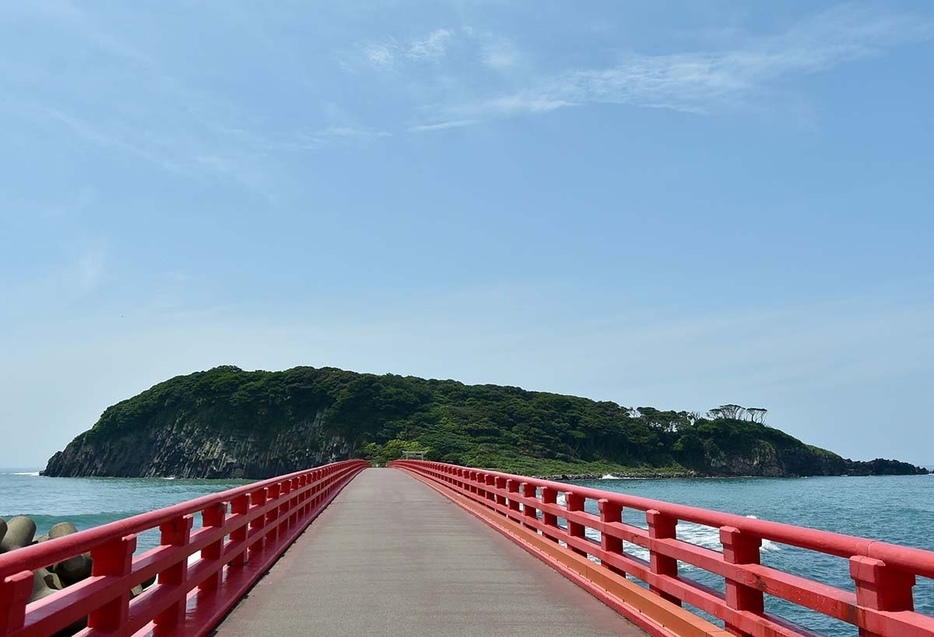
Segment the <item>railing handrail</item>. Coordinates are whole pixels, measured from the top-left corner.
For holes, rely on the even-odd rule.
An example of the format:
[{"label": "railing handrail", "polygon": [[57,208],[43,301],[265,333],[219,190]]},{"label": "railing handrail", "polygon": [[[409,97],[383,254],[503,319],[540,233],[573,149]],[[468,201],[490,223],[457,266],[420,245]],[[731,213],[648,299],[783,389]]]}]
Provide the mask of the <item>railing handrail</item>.
[{"label": "railing handrail", "polygon": [[311,473],[312,469],[254,482],[152,511],[146,512],[19,549],[14,552],[0,554],[0,581],[4,577],[23,570],[34,570],[90,550],[110,538],[139,533],[158,528],[162,524],[180,516],[199,513],[205,508],[216,503],[229,502],[239,497],[282,482]]},{"label": "railing handrail", "polygon": [[[754,518],[642,497],[601,490],[590,487],[484,469],[472,469],[489,475],[555,489],[560,492],[570,490],[591,500],[607,499],[629,508],[645,511],[654,509],[683,521],[714,527],[731,526],[771,541],[846,558],[856,555],[860,555],[885,561],[891,565],[915,571],[919,575],[934,579],[934,552],[888,543],[884,541]],[[426,461],[426,464],[435,464],[445,466],[456,466]]]},{"label": "railing handrail", "polygon": [[[391,466],[408,470],[496,513],[529,532],[566,546],[566,551],[595,560],[614,576],[625,573],[645,582],[653,593],[679,605],[685,602],[723,620],[732,633],[747,636],[791,636],[811,635],[807,630],[765,612],[763,602],[765,593],[859,627],[863,637],[931,637],[934,633],[934,617],[915,612],[912,591],[916,576],[934,578],[934,552],[858,537],[714,511],[576,485],[489,470],[425,461],[397,460]],[[760,563],[760,549],[763,539],[847,559],[856,593],[791,574]],[[722,551],[708,549],[677,538],[676,525],[680,520],[718,529]],[[686,563],[723,579],[726,592],[720,593],[678,574],[678,562]],[[623,509],[637,509],[646,515],[646,527],[622,521]],[[626,541],[648,550],[650,560],[643,560],[622,549]],[[598,503],[599,515],[585,510],[586,499]],[[585,536],[588,527],[602,534],[598,543]],[[557,494],[565,493],[565,504],[558,504]]]},{"label": "railing handrail", "polygon": [[[142,514],[0,555],[0,637],[38,637],[56,632],[86,618],[88,627],[81,635],[109,634],[118,628],[121,635],[144,634],[153,631],[157,634],[203,635],[213,628],[349,481],[369,464],[361,460],[348,460],[256,482]],[[35,571],[89,552],[93,562],[90,578],[31,602]],[[136,555],[137,534],[156,529],[162,534],[159,546]],[[131,601],[131,589],[158,575],[158,582]],[[202,513],[202,526],[193,528],[194,516]]]}]

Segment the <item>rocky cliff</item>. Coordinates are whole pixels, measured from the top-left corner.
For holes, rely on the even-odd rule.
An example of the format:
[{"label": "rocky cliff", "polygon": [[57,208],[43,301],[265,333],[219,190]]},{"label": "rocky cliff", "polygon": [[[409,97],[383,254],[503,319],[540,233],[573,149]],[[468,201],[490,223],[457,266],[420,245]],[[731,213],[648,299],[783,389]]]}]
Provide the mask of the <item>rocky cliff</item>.
[{"label": "rocky cliff", "polygon": [[161,427],[144,427],[111,437],[103,438],[86,433],[80,435],[48,461],[45,476],[171,477],[185,478],[265,478],[292,472],[350,457],[351,448],[340,436],[323,436],[321,425],[323,411],[319,411],[314,417],[297,422],[270,436],[234,431],[223,431],[202,422],[196,417],[187,418],[181,415],[172,425]]}]

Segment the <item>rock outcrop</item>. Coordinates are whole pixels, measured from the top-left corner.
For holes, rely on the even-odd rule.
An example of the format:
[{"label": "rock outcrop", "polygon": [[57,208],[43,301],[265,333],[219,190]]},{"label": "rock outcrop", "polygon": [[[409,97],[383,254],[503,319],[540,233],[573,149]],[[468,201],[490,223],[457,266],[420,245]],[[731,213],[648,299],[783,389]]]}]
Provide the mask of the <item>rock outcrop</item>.
[{"label": "rock outcrop", "polygon": [[322,436],[322,409],[314,414],[270,435],[260,432],[246,432],[218,428],[214,422],[205,422],[197,415],[179,414],[171,425],[134,428],[106,437],[82,434],[50,459],[44,473],[49,476],[175,477],[180,478],[267,478],[347,458],[351,450],[346,441],[338,436]]}]

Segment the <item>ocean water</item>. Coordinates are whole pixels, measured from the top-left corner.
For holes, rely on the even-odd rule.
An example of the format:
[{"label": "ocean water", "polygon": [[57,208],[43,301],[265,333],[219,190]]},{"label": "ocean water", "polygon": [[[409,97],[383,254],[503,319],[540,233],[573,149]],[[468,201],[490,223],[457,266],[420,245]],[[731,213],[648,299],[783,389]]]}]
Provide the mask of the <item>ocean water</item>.
[{"label": "ocean water", "polygon": [[[662,480],[606,479],[578,483],[589,487],[865,537],[934,551],[934,475],[921,476],[779,479],[666,479]],[[242,485],[248,481],[84,478],[49,478],[38,476],[38,471],[0,469],[0,518],[23,514],[34,517],[40,534],[59,521],[70,521],[83,529]],[[852,591],[847,561],[767,541],[762,547],[762,563]],[[853,627],[798,608],[779,600],[767,598],[766,609],[829,637],[856,637]],[[719,551],[718,530],[679,522],[678,537],[699,545]],[[920,578],[915,589],[916,609],[934,616],[934,582]],[[681,573],[701,583],[722,590],[722,580],[684,564]],[[624,521],[645,527],[644,516],[633,510],[626,510]],[[139,537],[139,551],[154,546],[159,539],[154,531],[150,537]],[[647,557],[641,548],[628,544],[623,548],[640,557]],[[600,537],[593,531],[589,536],[596,541]]]},{"label": "ocean water", "polygon": [[[163,479],[87,478],[50,478],[38,475],[38,470],[22,469],[0,469],[0,517],[7,519],[16,515],[29,515],[37,524],[37,534],[45,534],[56,522],[71,521],[78,529],[82,530],[239,486],[250,482],[242,480],[185,480]],[[138,540],[138,552],[154,547],[158,542],[158,530],[141,534]]]}]

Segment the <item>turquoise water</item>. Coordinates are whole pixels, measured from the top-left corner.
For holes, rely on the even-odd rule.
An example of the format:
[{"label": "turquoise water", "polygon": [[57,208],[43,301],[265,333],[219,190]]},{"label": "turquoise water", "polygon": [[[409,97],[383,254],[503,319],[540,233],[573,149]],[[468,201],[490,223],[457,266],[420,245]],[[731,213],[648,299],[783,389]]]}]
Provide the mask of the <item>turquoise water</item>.
[{"label": "turquoise water", "polygon": [[[38,471],[0,469],[0,517],[7,519],[15,515],[29,515],[37,524],[37,534],[46,533],[54,524],[64,521],[72,522],[80,530],[161,508],[249,483],[243,480],[182,480],[160,479],[86,478],[49,478],[38,475]],[[138,545],[140,550],[151,548],[158,543],[158,531],[152,531],[139,536]]]},{"label": "turquoise water", "polygon": [[[934,551],[934,475],[877,477],[784,479],[602,480],[581,483],[591,487],[755,517],[872,538]],[[0,469],[0,518],[26,513],[36,520],[40,534],[59,521],[72,521],[80,530],[237,486],[247,481],[82,478],[45,478],[27,470],[12,471]],[[763,563],[852,591],[846,560],[811,553],[766,541],[762,551]],[[856,636],[853,627],[768,599],[766,609],[804,625],[818,633],[833,637]],[[718,532],[713,529],[682,523],[678,525],[678,537],[708,548],[719,549]],[[916,609],[934,616],[934,587],[930,580],[920,580],[915,589]],[[684,565],[682,575],[722,590],[722,581]],[[140,550],[153,546],[158,539],[155,532],[139,539]],[[644,516],[628,510],[625,521],[644,527]],[[626,546],[638,556],[641,548]]]}]

